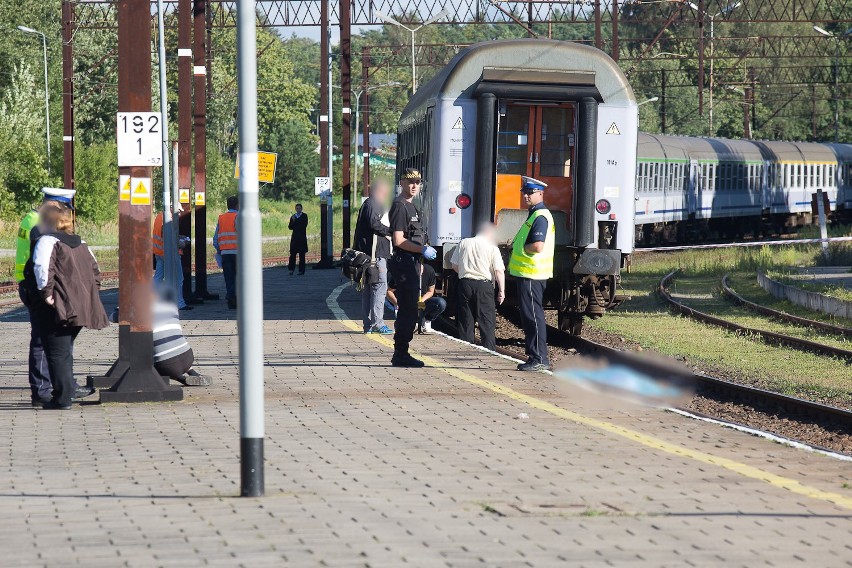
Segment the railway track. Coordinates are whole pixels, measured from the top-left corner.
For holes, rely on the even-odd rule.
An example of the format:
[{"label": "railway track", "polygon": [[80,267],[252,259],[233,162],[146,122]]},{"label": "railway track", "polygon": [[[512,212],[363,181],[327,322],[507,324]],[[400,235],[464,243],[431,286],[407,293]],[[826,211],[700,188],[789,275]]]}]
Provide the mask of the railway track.
[{"label": "railway track", "polygon": [[[675,270],[663,277],[659,283],[658,290],[661,297],[676,311],[698,321],[720,327],[741,335],[757,337],[769,344],[780,345],[808,352],[831,356],[852,362],[852,351],[845,349],[771,331],[747,327],[728,320],[705,313],[690,307],[674,298],[668,290],[669,284],[679,271]],[[794,318],[788,314],[771,310],[779,318],[787,317]],[[798,317],[815,328],[813,324],[828,325]],[[770,309],[753,304],[756,308]]]},{"label": "railway track", "polygon": [[[798,442],[827,451],[835,451],[839,448],[829,448],[803,436],[814,436],[814,429],[826,434],[816,436],[817,440],[837,436],[841,437],[852,436],[852,411],[694,372],[688,371],[692,376],[687,378],[694,383],[697,395],[712,400],[720,406],[733,404],[744,408],[743,415],[748,415],[743,419],[731,420],[719,415],[681,408],[689,413],[743,427],[752,427],[764,430],[763,421],[754,416],[769,416],[785,426],[773,432]],[[636,353],[615,348],[584,337],[573,336],[553,326],[548,326],[548,345],[552,348],[568,350],[602,359],[611,365],[625,365],[650,376],[659,376],[672,371],[663,361],[642,357]],[[522,347],[514,349],[498,346],[498,353],[518,359],[523,357]],[[442,318],[441,327],[450,334],[455,335],[455,323],[448,318]],[[503,313],[504,317],[514,325],[518,325],[517,314]]]},{"label": "railway track", "polygon": [[[268,267],[286,264],[289,260],[289,256],[278,256],[276,257],[268,257],[263,260],[263,266]],[[17,294],[18,286],[17,282],[2,282],[0,285],[0,296],[12,294]],[[102,280],[108,282],[117,280],[119,275],[118,271],[107,271],[101,273]],[[13,298],[0,300],[0,308],[19,303],[17,296]],[[216,264],[212,262],[207,265],[208,272],[214,272],[220,270]],[[314,255],[306,257],[306,262],[310,262],[319,260],[319,256]]]},{"label": "railway track", "polygon": [[777,320],[802,326],[808,327],[835,334],[847,337],[852,337],[852,328],[840,326],[796,316],[752,302],[744,298],[731,289],[728,283],[729,274],[725,274],[721,280],[723,294],[736,303],[750,310],[760,314],[765,315]]}]

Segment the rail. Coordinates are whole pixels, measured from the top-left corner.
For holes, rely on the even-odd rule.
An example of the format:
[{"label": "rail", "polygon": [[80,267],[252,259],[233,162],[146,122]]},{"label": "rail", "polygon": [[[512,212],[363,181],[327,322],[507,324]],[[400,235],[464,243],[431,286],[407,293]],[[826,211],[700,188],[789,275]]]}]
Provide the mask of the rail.
[{"label": "rail", "polygon": [[698,321],[720,327],[741,335],[758,337],[768,344],[782,345],[804,351],[832,356],[852,361],[852,351],[782,334],[744,326],[694,309],[673,298],[668,290],[668,285],[679,270],[675,270],[663,277],[659,283],[658,290],[660,296],[678,312]]}]

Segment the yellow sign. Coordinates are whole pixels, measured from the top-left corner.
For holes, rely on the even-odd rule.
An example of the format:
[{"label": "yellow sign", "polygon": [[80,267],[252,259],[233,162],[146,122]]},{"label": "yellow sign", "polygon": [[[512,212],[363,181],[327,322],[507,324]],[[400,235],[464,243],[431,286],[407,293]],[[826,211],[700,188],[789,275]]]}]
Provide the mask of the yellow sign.
[{"label": "yellow sign", "polygon": [[182,204],[189,204],[190,202],[190,190],[188,189],[180,189],[179,192],[179,202]]},{"label": "yellow sign", "polygon": [[195,205],[198,206],[205,206],[205,193],[203,192],[197,192],[193,195],[195,195]]},{"label": "yellow sign", "polygon": [[[269,152],[258,152],[258,181],[262,183],[273,183],[274,181],[277,162],[277,154]],[[235,166],[235,178],[239,178],[239,159]]]},{"label": "yellow sign", "polygon": [[119,184],[120,201],[130,201],[131,191],[131,184],[129,175],[120,175]]},{"label": "yellow sign", "polygon": [[130,178],[130,185],[132,189],[130,199],[131,205],[150,205],[152,193],[151,188],[151,178]]}]

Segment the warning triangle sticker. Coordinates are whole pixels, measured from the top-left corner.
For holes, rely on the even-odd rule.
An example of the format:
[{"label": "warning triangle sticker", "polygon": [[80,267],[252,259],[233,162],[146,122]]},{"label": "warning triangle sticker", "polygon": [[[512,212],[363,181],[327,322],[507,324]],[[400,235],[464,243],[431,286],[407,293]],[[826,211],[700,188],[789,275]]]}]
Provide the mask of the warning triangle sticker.
[{"label": "warning triangle sticker", "polygon": [[452,127],[452,129],[463,130],[465,129],[465,126],[461,117],[459,117],[456,121]]},{"label": "warning triangle sticker", "polygon": [[612,122],[610,126],[606,132],[607,135],[620,135],[620,132],[615,122]]},{"label": "warning triangle sticker", "polygon": [[122,188],[123,191],[130,191],[130,178],[128,177]]}]

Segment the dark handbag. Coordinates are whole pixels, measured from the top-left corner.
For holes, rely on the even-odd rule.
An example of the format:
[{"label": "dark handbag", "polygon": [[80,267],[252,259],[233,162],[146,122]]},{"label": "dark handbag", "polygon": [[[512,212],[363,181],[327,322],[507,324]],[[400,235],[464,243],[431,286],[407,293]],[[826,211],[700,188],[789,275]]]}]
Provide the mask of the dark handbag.
[{"label": "dark handbag", "polygon": [[354,249],[348,248],[343,251],[341,258],[341,266],[343,276],[351,280],[358,286],[360,285],[367,269],[370,267],[371,261],[370,257],[364,253]]}]

